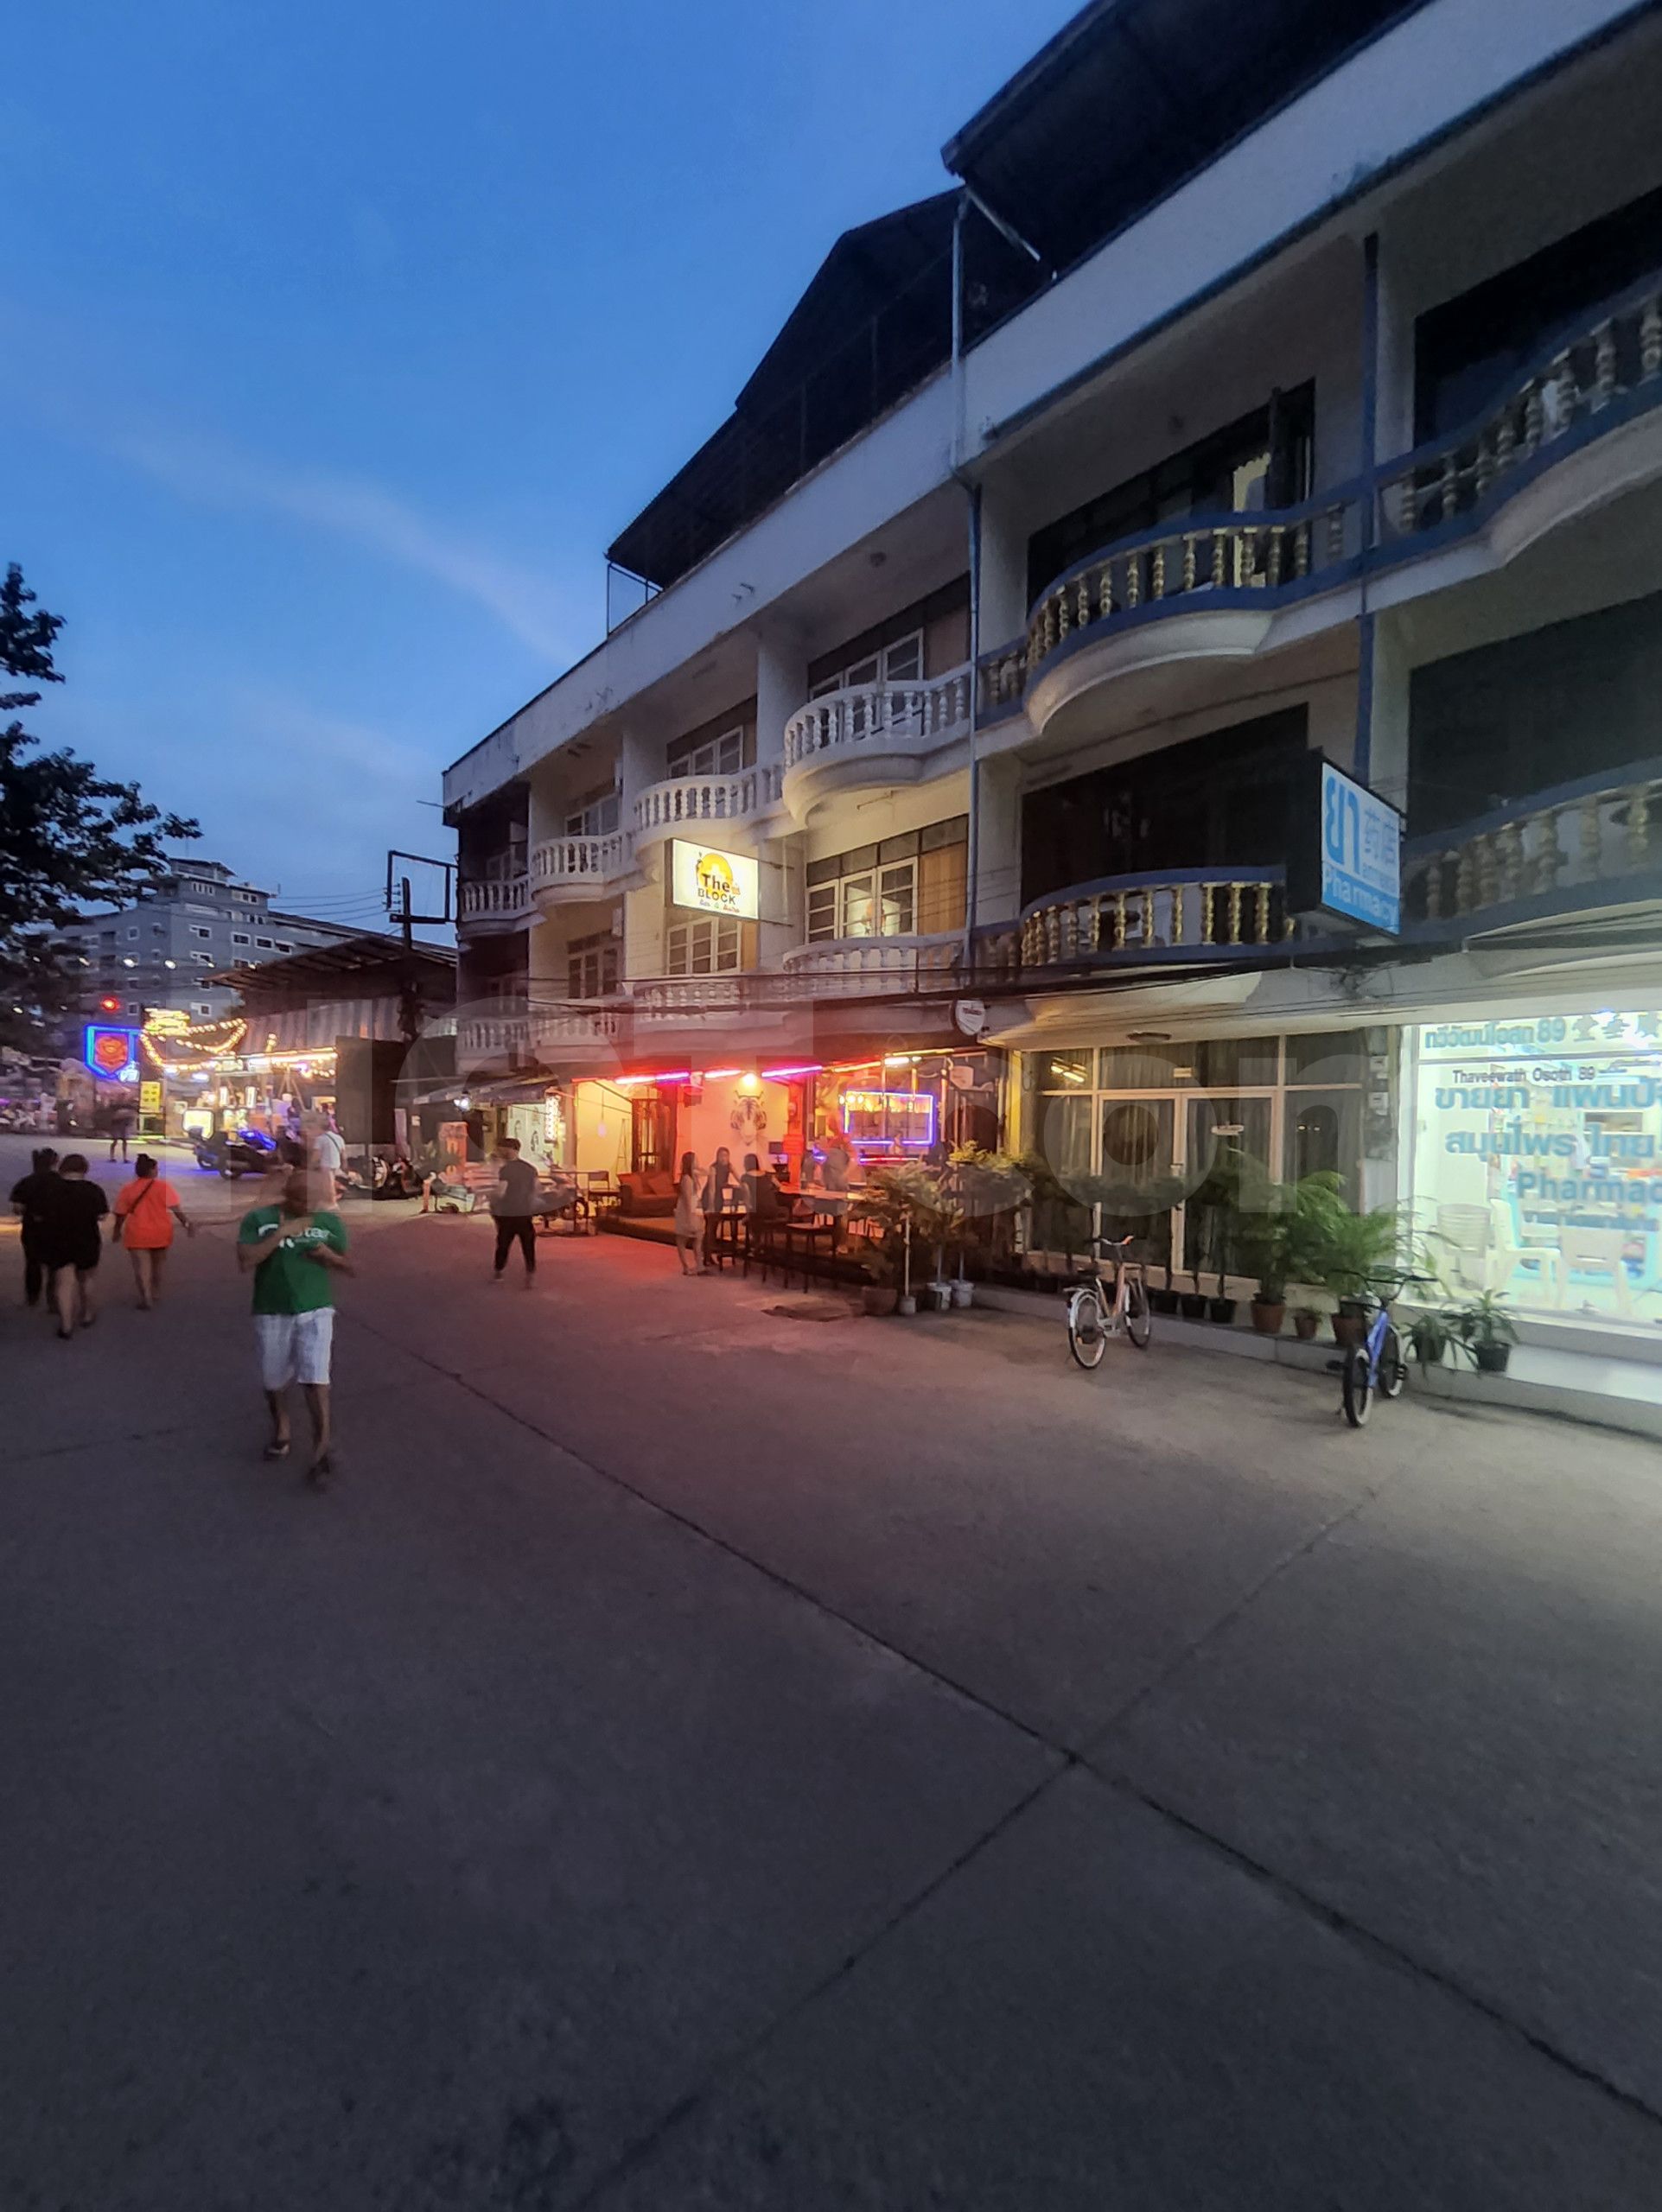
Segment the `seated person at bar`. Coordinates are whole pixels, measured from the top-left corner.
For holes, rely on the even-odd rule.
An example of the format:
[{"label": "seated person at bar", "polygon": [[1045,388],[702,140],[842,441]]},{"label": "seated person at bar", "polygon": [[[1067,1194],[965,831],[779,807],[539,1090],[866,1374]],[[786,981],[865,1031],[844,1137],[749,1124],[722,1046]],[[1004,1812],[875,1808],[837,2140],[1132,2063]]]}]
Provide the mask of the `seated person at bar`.
[{"label": "seated person at bar", "polygon": [[764,1224],[778,1219],[784,1210],[780,1201],[778,1184],[774,1174],[763,1171],[757,1154],[751,1153],[745,1155],[742,1172],[743,1202],[746,1213],[752,1224]]}]

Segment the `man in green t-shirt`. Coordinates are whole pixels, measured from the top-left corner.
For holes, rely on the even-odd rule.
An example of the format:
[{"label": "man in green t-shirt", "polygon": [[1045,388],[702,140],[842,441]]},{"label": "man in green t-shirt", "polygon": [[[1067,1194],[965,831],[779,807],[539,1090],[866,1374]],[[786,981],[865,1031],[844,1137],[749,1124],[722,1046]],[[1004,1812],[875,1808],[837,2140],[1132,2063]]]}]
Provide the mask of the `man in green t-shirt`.
[{"label": "man in green t-shirt", "polygon": [[255,1208],[244,1217],[239,1229],[238,1255],[240,1270],[252,1273],[254,1323],[272,1433],[264,1455],[269,1459],[285,1459],[291,1446],[286,1390],[291,1381],[301,1383],[310,1417],[313,1446],[308,1480],[322,1488],[331,1477],[329,1377],[334,1312],[332,1274],[353,1272],[345,1257],[347,1236],[337,1213],[310,1206],[312,1177],[297,1170],[288,1178],[280,1205]]}]

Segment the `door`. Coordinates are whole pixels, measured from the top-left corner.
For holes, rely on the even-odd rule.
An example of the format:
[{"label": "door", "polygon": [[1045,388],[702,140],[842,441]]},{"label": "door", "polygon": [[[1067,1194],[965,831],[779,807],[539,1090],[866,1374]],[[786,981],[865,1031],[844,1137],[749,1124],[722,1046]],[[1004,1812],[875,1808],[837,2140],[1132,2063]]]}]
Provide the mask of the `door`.
[{"label": "door", "polygon": [[1262,1184],[1270,1177],[1273,1099],[1269,1096],[1234,1096],[1210,1094],[1187,1099],[1183,1267],[1188,1272],[1214,1279],[1203,1286],[1213,1289],[1217,1274],[1234,1268],[1236,1203],[1243,1174]]},{"label": "door", "polygon": [[1145,1242],[1151,1263],[1164,1268],[1169,1265],[1172,1230],[1170,1186],[1173,1172],[1176,1101],[1171,1097],[1108,1098],[1101,1103],[1099,1173],[1105,1187],[1104,1230],[1112,1236],[1135,1235]]}]

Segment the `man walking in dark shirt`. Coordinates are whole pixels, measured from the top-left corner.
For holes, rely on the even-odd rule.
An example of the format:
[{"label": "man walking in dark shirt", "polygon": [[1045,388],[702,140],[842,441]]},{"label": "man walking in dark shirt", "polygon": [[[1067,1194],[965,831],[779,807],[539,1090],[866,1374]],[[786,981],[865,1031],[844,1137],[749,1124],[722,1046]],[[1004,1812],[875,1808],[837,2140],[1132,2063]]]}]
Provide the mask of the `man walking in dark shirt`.
[{"label": "man walking in dark shirt", "polygon": [[519,1141],[506,1137],[498,1142],[494,1154],[499,1165],[499,1179],[488,1202],[495,1224],[494,1281],[501,1281],[513,1243],[519,1243],[525,1263],[524,1288],[532,1288],[536,1271],[534,1217],[538,1192],[538,1179],[535,1170],[521,1159]]}]

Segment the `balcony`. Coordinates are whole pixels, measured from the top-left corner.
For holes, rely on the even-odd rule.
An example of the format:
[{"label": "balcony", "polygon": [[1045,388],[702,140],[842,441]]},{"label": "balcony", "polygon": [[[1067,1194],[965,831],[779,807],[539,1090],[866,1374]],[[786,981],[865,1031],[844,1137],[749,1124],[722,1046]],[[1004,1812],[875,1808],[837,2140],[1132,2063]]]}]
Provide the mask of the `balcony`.
[{"label": "balcony", "polygon": [[868,997],[953,988],[965,942],[962,931],[920,935],[850,938],[808,943],[786,954],[783,976],[754,980],[789,986],[797,995],[813,998]]},{"label": "balcony", "polygon": [[627,1043],[631,1027],[630,1008],[625,1001],[566,1002],[462,1016],[456,1025],[458,1054],[464,1065],[492,1062],[513,1068],[537,1065],[558,1073],[563,1065],[596,1059],[609,1066]]},{"label": "balcony", "polygon": [[757,765],[727,775],[672,778],[646,787],[636,798],[633,812],[636,851],[680,835],[704,841],[736,828],[744,830],[747,842],[758,826],[780,806],[781,772],[777,763]]},{"label": "balcony", "polygon": [[1662,758],[1523,797],[1468,823],[1410,841],[1404,849],[1404,935],[1433,937],[1481,933],[1569,912],[1582,915],[1662,899]]},{"label": "balcony", "polygon": [[[1365,575],[1381,579],[1380,604],[1506,564],[1552,529],[1662,474],[1662,274],[1590,313],[1576,331],[1560,336],[1461,431],[1424,445],[1302,506],[1269,512],[1194,517],[1116,542],[1055,580],[1035,602],[1023,636],[980,658],[977,719],[989,725],[1022,711],[1038,733],[1062,709],[1101,684],[1163,663],[1258,655],[1357,613],[1353,585]],[[1428,557],[1445,550],[1457,557],[1443,569]]]},{"label": "balcony", "polygon": [[481,933],[489,933],[489,925],[508,925],[523,920],[532,911],[531,878],[523,874],[506,878],[463,880],[459,885],[459,918],[463,926],[481,925]]},{"label": "balcony", "polygon": [[813,805],[834,789],[876,784],[888,785],[919,779],[927,756],[968,734],[972,671],[966,664],[937,677],[914,683],[853,685],[812,700],[788,720],[784,734],[784,799],[798,823],[806,822]]},{"label": "balcony", "polygon": [[1022,969],[1090,966],[1228,961],[1245,949],[1278,945],[1293,935],[1294,925],[1284,912],[1282,869],[1174,871],[1107,878],[1065,890],[1028,905],[1021,917],[1015,951]]},{"label": "balcony", "polygon": [[530,880],[538,906],[567,903],[598,896],[623,880],[631,871],[629,842],[621,830],[598,835],[570,835],[544,841],[532,849]]}]

